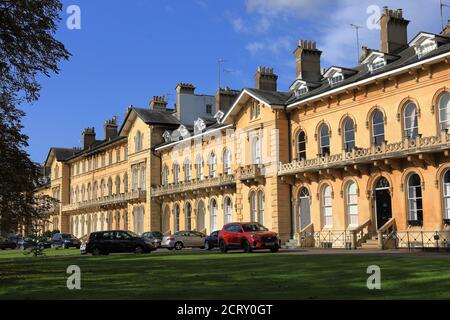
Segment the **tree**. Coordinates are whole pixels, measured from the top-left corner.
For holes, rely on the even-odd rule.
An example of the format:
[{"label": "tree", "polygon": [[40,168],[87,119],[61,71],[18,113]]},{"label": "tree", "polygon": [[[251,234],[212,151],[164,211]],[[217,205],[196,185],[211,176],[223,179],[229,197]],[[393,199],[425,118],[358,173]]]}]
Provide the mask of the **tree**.
[{"label": "tree", "polygon": [[59,73],[58,62],[69,59],[70,55],[63,45],[54,38],[60,18],[59,14],[63,6],[59,0],[0,0],[0,225],[2,229],[9,229],[21,224],[27,224],[34,219],[42,218],[52,205],[52,200],[48,197],[35,195],[34,191],[42,182],[41,178],[42,174],[40,168],[32,162],[25,149],[28,145],[28,137],[22,133],[22,119],[25,114],[19,107],[22,102],[32,103],[39,98],[40,86],[37,79],[39,75],[50,76],[51,73]]}]

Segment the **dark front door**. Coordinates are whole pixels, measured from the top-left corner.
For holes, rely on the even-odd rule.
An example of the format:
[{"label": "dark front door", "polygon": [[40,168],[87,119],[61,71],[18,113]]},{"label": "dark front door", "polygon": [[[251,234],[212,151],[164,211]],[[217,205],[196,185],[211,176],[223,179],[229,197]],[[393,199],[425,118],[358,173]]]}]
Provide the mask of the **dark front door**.
[{"label": "dark front door", "polygon": [[392,214],[391,197],[389,189],[379,189],[375,191],[375,207],[376,213],[377,229],[381,228],[388,220],[392,218]]}]

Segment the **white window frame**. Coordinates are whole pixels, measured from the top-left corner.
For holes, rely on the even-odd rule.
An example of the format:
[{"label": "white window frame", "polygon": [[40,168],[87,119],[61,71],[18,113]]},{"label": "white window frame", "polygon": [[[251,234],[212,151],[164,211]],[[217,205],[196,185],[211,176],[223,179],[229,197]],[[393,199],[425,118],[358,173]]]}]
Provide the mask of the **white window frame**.
[{"label": "white window frame", "polygon": [[[321,202],[323,223],[323,227],[326,228],[332,228],[333,224],[333,219],[332,194],[332,190],[330,185],[324,185],[322,189]],[[329,203],[327,201],[328,199]]]}]

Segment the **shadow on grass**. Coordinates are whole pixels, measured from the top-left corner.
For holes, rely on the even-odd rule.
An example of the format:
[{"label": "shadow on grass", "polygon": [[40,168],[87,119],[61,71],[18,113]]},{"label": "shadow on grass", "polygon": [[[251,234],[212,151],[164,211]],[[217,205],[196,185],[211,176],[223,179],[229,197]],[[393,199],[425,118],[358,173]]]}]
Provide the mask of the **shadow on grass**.
[{"label": "shadow on grass", "polygon": [[[256,253],[252,254],[244,254],[237,252],[226,254],[198,252],[179,252],[175,253],[163,251],[145,255],[115,255],[98,257],[77,255],[76,253],[59,253],[49,252],[48,257],[28,258],[16,257],[12,255],[0,255],[0,299],[7,299],[449,299],[450,295],[448,290],[450,275],[448,260],[444,258],[420,257],[333,255],[323,256]],[[369,265],[379,265],[382,271],[382,290],[368,290],[366,286],[367,277],[366,270]],[[79,265],[82,273],[81,290],[67,290],[66,285],[67,275],[66,270],[69,265]]]}]

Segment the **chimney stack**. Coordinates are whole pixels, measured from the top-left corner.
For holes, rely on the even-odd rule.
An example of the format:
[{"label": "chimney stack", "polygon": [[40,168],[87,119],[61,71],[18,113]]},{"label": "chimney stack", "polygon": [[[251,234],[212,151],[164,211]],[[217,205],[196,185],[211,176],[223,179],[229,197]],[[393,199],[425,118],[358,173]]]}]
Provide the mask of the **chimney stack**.
[{"label": "chimney stack", "polygon": [[216,112],[220,110],[221,111],[225,113],[227,112],[232,105],[239,94],[240,92],[236,90],[234,90],[228,87],[224,88],[219,88],[215,96],[215,102]]},{"label": "chimney stack", "polygon": [[104,134],[105,140],[110,140],[116,137],[117,137],[118,132],[117,119],[115,115],[113,118],[105,121],[104,126]]},{"label": "chimney stack", "polygon": [[321,79],[322,75],[321,74],[320,59],[322,52],[316,48],[316,41],[298,40],[298,45],[294,52],[295,57],[296,61],[296,79],[298,79],[309,82],[317,82]]},{"label": "chimney stack", "polygon": [[163,112],[167,111],[167,102],[164,96],[153,96],[153,97],[150,103],[150,109],[158,111],[163,111]]},{"label": "chimney stack", "polygon": [[362,51],[359,61],[361,64],[373,51],[373,49],[371,49],[366,46],[362,46]]},{"label": "chimney stack", "polygon": [[450,37],[450,20],[448,20],[448,23],[446,27],[442,30],[441,35],[443,36]]},{"label": "chimney stack", "polygon": [[278,76],[273,72],[273,68],[261,67],[262,66],[258,67],[258,68],[254,77],[255,81],[255,88],[257,89],[271,91],[277,91],[277,82]]},{"label": "chimney stack", "polygon": [[94,127],[87,127],[89,128],[85,128],[82,133],[82,141],[83,149],[87,149],[91,147],[95,142],[95,140],[96,136]]},{"label": "chimney stack", "polygon": [[403,18],[403,13],[402,9],[392,10],[391,11],[386,5],[383,9],[383,13],[380,19],[381,34],[381,51],[385,53],[395,53],[399,51],[408,45],[407,34],[407,27],[410,21]]}]

